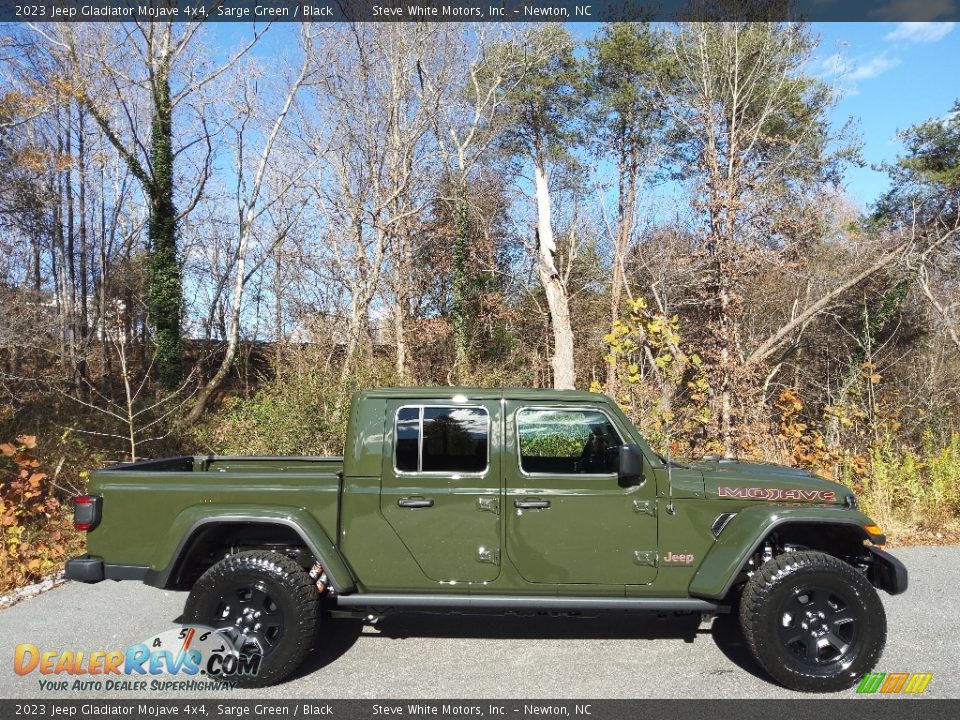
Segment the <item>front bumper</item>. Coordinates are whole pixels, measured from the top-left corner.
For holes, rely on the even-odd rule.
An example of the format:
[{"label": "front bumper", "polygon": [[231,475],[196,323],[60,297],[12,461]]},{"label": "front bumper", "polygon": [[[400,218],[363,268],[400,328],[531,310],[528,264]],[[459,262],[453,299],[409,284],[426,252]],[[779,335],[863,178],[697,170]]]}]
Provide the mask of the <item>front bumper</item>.
[{"label": "front bumper", "polygon": [[107,564],[99,556],[83,555],[68,560],[65,566],[65,577],[70,580],[89,584],[98,583],[105,579],[118,580],[144,580],[150,568],[142,566]]},{"label": "front bumper", "polygon": [[908,573],[906,567],[896,558],[892,555],[875,547],[869,547],[872,557],[872,562],[867,575],[874,586],[884,590],[892,595],[900,594],[906,591],[908,586]]}]

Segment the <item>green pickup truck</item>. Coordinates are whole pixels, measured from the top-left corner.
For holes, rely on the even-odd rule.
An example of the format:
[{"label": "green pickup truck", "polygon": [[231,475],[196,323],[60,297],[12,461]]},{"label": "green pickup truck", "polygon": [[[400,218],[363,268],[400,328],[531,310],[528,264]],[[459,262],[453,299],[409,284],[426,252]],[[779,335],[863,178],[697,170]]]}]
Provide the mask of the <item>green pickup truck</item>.
[{"label": "green pickup truck", "polygon": [[88,554],[68,561],[65,575],[74,581],[139,580],[159,588],[190,591],[183,619],[217,629],[260,656],[260,672],[245,685],[274,684],[291,674],[323,635],[322,626],[333,616],[377,617],[394,610],[466,612],[736,612],[753,656],[776,681],[799,691],[830,691],[849,687],[876,665],[886,641],[886,616],[875,587],[897,595],[908,587],[905,566],[880,548],[886,538],[846,488],[798,469],[715,458],[691,463],[670,462],[653,451],[615,403],[603,395],[572,391],[456,388],[395,388],[361,391],[353,398],[344,457],[180,457],[118,465],[94,472],[87,495],[75,499],[75,525],[87,534]]}]

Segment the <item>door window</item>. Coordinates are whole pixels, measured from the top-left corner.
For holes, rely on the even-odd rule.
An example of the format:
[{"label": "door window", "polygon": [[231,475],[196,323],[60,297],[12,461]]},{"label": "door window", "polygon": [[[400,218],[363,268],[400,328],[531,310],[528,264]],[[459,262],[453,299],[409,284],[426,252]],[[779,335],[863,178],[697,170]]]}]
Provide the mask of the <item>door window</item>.
[{"label": "door window", "polygon": [[398,409],[396,421],[395,468],[398,472],[444,473],[463,473],[478,474],[486,471],[489,459],[489,415],[486,409],[478,407],[410,406]]},{"label": "door window", "polygon": [[606,415],[599,410],[538,409],[526,408],[517,412],[517,425],[520,466],[523,473],[556,474],[607,474],[616,472],[616,449],[624,443]]},{"label": "door window", "polygon": [[419,455],[420,417],[421,407],[405,407],[398,410],[396,428],[396,443],[395,447],[396,457],[395,467],[399,472],[414,472],[418,471]]}]

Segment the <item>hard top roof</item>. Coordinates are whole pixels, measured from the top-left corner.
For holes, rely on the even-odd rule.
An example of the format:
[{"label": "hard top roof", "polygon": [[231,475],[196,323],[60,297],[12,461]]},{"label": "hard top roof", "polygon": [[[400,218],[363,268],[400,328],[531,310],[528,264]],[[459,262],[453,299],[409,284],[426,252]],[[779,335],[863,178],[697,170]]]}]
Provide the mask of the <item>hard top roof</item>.
[{"label": "hard top roof", "polygon": [[[470,387],[428,386],[426,387],[396,387],[368,389],[360,392],[360,397],[405,399],[450,400],[459,395],[468,399],[502,399],[545,401],[602,401],[607,399],[601,394],[582,391],[570,390],[519,388],[488,388]],[[458,402],[463,402],[463,398],[458,398]]]}]

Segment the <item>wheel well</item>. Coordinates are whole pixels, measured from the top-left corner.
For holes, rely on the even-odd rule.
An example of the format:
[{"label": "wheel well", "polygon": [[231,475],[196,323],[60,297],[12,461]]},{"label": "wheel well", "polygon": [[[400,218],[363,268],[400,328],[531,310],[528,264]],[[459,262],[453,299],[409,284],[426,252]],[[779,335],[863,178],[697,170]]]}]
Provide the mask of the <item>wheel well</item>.
[{"label": "wheel well", "polygon": [[739,593],[749,576],[766,561],[785,552],[797,550],[812,550],[819,551],[837,558],[865,572],[870,566],[870,554],[864,542],[869,539],[865,531],[857,525],[841,523],[832,523],[788,522],[773,528],[768,532],[748,558],[731,586],[728,596]]},{"label": "wheel well", "polygon": [[851,558],[867,554],[863,541],[868,538],[864,530],[858,526],[849,524],[795,523],[786,523],[771,530],[761,544],[761,549],[764,544],[771,544],[774,549],[782,552],[794,548],[817,550],[850,562]]},{"label": "wheel well", "polygon": [[166,584],[166,589],[185,590],[190,589],[199,577],[213,565],[229,555],[248,550],[267,550],[282,554],[292,559],[305,569],[309,569],[316,560],[301,536],[290,526],[272,523],[224,522],[205,524],[193,532],[175,561],[176,565]]}]

